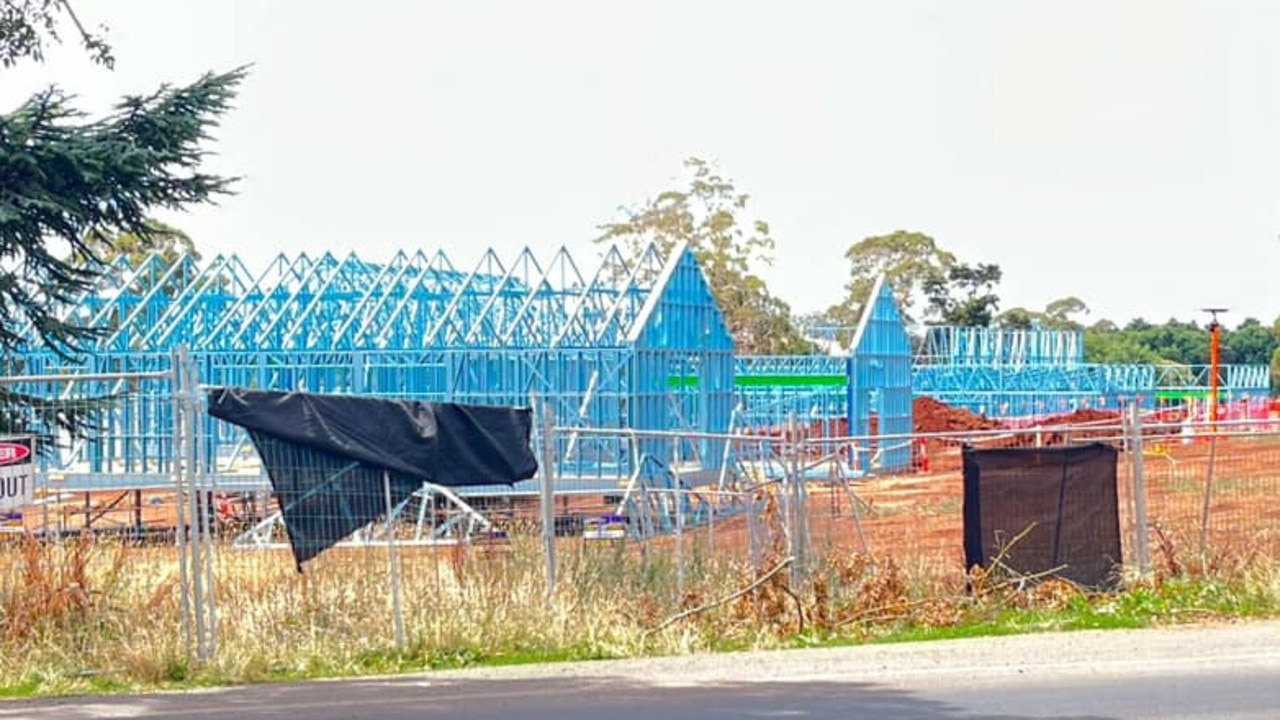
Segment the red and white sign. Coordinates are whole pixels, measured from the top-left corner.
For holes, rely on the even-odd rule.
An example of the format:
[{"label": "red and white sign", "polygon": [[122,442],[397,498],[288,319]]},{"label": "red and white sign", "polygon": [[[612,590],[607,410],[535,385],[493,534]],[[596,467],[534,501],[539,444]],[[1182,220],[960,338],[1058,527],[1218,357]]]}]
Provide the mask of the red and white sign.
[{"label": "red and white sign", "polygon": [[29,442],[17,442],[9,440],[4,440],[0,442],[0,466],[19,464],[26,462],[30,462],[31,450]]},{"label": "red and white sign", "polygon": [[30,437],[20,438],[0,438],[0,511],[8,511],[31,505],[34,501],[35,468],[34,459],[34,439]]}]

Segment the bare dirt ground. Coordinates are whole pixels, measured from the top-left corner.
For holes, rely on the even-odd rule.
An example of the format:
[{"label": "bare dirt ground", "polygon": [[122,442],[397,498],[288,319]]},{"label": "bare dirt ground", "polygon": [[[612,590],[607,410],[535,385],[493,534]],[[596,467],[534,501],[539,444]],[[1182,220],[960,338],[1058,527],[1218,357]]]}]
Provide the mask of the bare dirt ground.
[{"label": "bare dirt ground", "polygon": [[[1153,555],[1199,552],[1207,487],[1212,476],[1208,508],[1209,526],[1204,538],[1210,551],[1239,558],[1253,553],[1280,554],[1280,435],[1260,435],[1185,442],[1177,437],[1147,441],[1143,457],[1147,515],[1152,529],[1149,540]],[[814,482],[808,485],[808,530],[815,553],[867,551],[893,557],[905,566],[949,577],[963,573],[963,484],[958,446],[938,444],[929,450],[931,472],[892,477],[857,479],[846,484]],[[130,527],[140,518],[145,527],[173,527],[172,494],[161,492],[129,493],[79,495],[49,506],[47,516],[42,508],[30,508],[23,522],[28,529],[51,527],[78,528],[91,518],[95,528]],[[748,521],[741,516],[717,519],[712,526],[688,530],[692,537],[710,541],[718,554],[732,553],[746,558],[749,552]],[[597,516],[613,510],[598,496],[558,498],[558,513],[564,518]],[[1129,545],[1133,504],[1128,454],[1122,454],[1118,470],[1122,530]],[[536,500],[529,498],[510,512],[516,528],[536,525]],[[756,522],[758,546],[773,541],[763,522]]]},{"label": "bare dirt ground", "polygon": [[133,491],[110,491],[86,493],[61,492],[59,496],[46,499],[43,493],[37,493],[37,505],[25,508],[20,519],[11,520],[5,525],[10,528],[37,531],[45,529],[71,531],[80,530],[87,526],[97,530],[111,530],[139,526],[153,528],[174,526],[176,514],[172,492],[147,490],[140,493]]},{"label": "bare dirt ground", "polygon": [[[1151,530],[1148,540],[1153,556],[1172,553],[1186,560],[1188,553],[1199,553],[1205,495],[1212,461],[1212,484],[1209,495],[1209,530],[1205,537],[1211,556],[1243,558],[1255,552],[1280,557],[1280,473],[1280,436],[1263,435],[1219,439],[1214,446],[1205,438],[1185,444],[1178,438],[1166,443],[1149,443],[1143,455],[1143,476],[1146,489],[1146,512]],[[814,483],[809,486],[808,511],[810,536],[816,551],[869,551],[894,558],[905,566],[930,570],[934,576],[955,578],[963,574],[963,484],[958,447],[932,449],[933,472],[851,481],[849,485]],[[1126,555],[1131,554],[1133,502],[1129,456],[1122,453],[1117,471],[1121,522]],[[746,545],[746,523],[739,518],[716,530],[717,543]]]},{"label": "bare dirt ground", "polygon": [[[1143,477],[1146,490],[1146,513],[1153,531],[1149,541],[1157,553],[1162,542],[1173,543],[1175,552],[1198,551],[1207,486],[1209,486],[1209,530],[1206,537],[1209,550],[1237,555],[1252,552],[1280,555],[1280,464],[1280,436],[1219,438],[1214,445],[1204,438],[1185,444],[1178,438],[1166,443],[1150,443],[1143,454]],[[932,473],[854,482],[853,489],[860,501],[862,528],[872,551],[954,567],[962,565],[963,487],[958,448],[942,450],[934,466],[944,468]],[[830,539],[834,545],[853,548],[858,541],[849,502],[841,490],[812,489],[810,511],[813,540]],[[1129,457],[1122,453],[1118,473],[1120,509],[1123,531],[1129,532],[1132,497]]]}]

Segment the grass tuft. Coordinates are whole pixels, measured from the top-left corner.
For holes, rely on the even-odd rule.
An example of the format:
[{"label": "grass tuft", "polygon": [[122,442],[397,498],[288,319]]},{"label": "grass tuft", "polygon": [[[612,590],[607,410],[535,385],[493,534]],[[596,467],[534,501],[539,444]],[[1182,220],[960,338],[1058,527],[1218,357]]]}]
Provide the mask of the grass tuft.
[{"label": "grass tuft", "polygon": [[1153,571],[1143,578],[1126,572],[1122,591],[1092,592],[1055,578],[1022,579],[986,567],[966,575],[886,557],[831,550],[799,569],[780,542],[759,549],[754,561],[722,548],[714,552],[705,537],[691,533],[683,541],[684,568],[675,562],[668,538],[645,545],[571,542],[561,547],[559,584],[548,602],[539,542],[517,536],[507,547],[400,548],[406,643],[397,648],[392,641],[390,577],[386,552],[375,548],[336,548],[297,574],[287,552],[222,550],[217,554],[218,654],[208,663],[190,662],[183,642],[177,552],[169,547],[127,547],[90,537],[61,545],[42,545],[30,539],[0,547],[0,650],[7,664],[0,676],[0,696],[112,692],[557,661],[950,638],[1057,630],[1140,627],[1155,624],[1280,614],[1280,562],[1232,548],[1203,556],[1184,554],[1176,541],[1161,535]]}]

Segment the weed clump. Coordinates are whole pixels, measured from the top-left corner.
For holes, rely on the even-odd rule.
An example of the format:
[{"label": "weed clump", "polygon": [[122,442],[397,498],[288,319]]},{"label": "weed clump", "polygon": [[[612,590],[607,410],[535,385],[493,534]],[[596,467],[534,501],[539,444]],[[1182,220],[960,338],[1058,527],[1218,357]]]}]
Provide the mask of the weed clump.
[{"label": "weed clump", "polygon": [[574,660],[1093,627],[1123,627],[1227,615],[1265,615],[1280,612],[1280,565],[1266,555],[1232,547],[1188,555],[1185,542],[1157,529],[1152,573],[1125,572],[1117,592],[1094,592],[1052,575],[1028,578],[995,563],[966,572],[927,563],[904,564],[903,556],[831,549],[818,553],[792,553],[776,501],[765,496],[760,536],[751,553],[695,532],[683,537],[680,555],[672,551],[671,539],[561,542],[556,590],[548,596],[539,538],[517,535],[501,547],[402,546],[398,551],[405,643],[392,642],[391,577],[386,550],[373,547],[335,547],[298,575],[287,550],[238,551],[225,546],[216,554],[218,654],[204,663],[190,661],[181,633],[182,611],[177,552],[173,547],[133,547],[91,537],[47,545],[29,537],[0,546],[0,651],[6,659],[0,694],[24,694],[125,689],[375,673],[557,660]]}]

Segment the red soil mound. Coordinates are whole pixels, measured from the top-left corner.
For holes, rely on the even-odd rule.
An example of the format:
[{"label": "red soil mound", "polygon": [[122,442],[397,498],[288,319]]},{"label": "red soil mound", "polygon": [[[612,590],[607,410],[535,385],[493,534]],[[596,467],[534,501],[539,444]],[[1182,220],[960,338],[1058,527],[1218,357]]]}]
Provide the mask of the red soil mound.
[{"label": "red soil mound", "polygon": [[1083,408],[1067,414],[1051,416],[1037,423],[1042,426],[1078,425],[1088,423],[1102,423],[1108,421],[1119,424],[1121,415],[1118,411]]},{"label": "red soil mound", "polygon": [[963,409],[953,407],[926,396],[919,396],[913,399],[913,428],[915,433],[934,433],[974,431],[995,429],[999,427],[999,423],[984,416],[975,414]]}]

